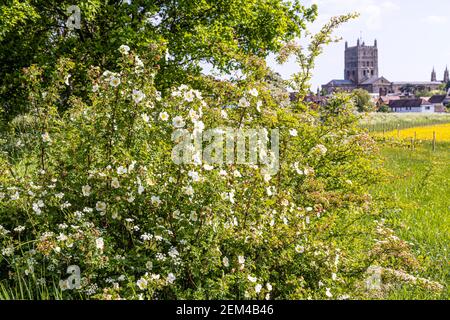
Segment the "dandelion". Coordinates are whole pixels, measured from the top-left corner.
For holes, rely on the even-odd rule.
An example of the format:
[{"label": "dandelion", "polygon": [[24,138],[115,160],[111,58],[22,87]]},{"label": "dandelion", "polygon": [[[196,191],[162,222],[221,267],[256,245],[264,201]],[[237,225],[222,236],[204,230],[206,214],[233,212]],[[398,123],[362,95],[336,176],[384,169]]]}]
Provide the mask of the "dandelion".
[{"label": "dandelion", "polygon": [[115,189],[118,189],[120,186],[119,180],[115,177],[114,177],[111,182],[111,186]]},{"label": "dandelion", "polygon": [[138,104],[147,96],[141,91],[139,90],[133,90],[132,97],[135,103]]},{"label": "dandelion", "polygon": [[161,112],[159,115],[159,119],[163,121],[167,121],[169,118],[169,116],[167,112]]},{"label": "dandelion", "polygon": [[140,278],[136,283],[139,289],[141,290],[145,290],[147,287],[148,283],[146,279],[142,278]]},{"label": "dandelion", "polygon": [[102,237],[98,237],[100,238],[97,238],[95,244],[96,242],[96,248],[99,250],[103,251],[104,247],[104,241]]},{"label": "dandelion", "polygon": [[102,212],[106,211],[106,207],[107,207],[105,202],[97,202],[96,205],[96,210],[100,212]]},{"label": "dandelion", "polygon": [[126,45],[121,45],[118,50],[119,50],[121,54],[126,55],[128,55],[130,50],[130,47]]},{"label": "dandelion", "polygon": [[110,80],[110,84],[112,87],[116,87],[120,85],[121,81],[120,78],[113,76],[112,76]]},{"label": "dandelion", "polygon": [[176,116],[172,121],[174,127],[177,128],[183,128],[185,126],[185,122],[183,118],[180,116]]},{"label": "dandelion", "polygon": [[86,185],[82,187],[82,192],[83,196],[87,197],[88,196],[91,194],[91,187],[88,185]]}]

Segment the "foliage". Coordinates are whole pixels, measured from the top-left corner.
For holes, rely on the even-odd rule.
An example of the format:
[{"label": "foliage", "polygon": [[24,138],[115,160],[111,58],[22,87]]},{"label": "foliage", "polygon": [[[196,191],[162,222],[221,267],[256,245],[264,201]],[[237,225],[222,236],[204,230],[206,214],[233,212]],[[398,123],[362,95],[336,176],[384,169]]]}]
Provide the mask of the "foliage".
[{"label": "foliage", "polygon": [[[208,96],[186,86],[173,88],[170,95],[161,98],[152,81],[156,76],[149,59],[144,70],[137,55],[121,48],[118,73],[92,68],[89,104],[70,96],[71,108],[61,115],[56,112],[55,102],[71,62],[62,60],[57,66],[61,76],[51,91],[43,91],[40,68],[27,69],[33,106],[33,121],[27,126],[16,125],[3,149],[7,153],[2,164],[2,187],[0,204],[2,275],[14,268],[8,281],[19,281],[17,277],[33,274],[37,266],[43,266],[53,274],[59,270],[62,279],[68,265],[79,265],[82,271],[81,290],[64,291],[65,298],[81,295],[96,298],[202,298],[327,298],[358,294],[354,284],[362,279],[368,266],[377,256],[368,256],[359,235],[369,236],[375,210],[365,189],[377,178],[370,155],[376,151],[375,142],[358,128],[358,121],[348,97],[338,95],[323,111],[298,113],[289,108],[280,108],[264,84],[233,83],[233,96],[220,91]],[[269,176],[263,167],[234,165],[212,166],[205,164],[177,165],[171,161],[173,127],[181,123],[188,129],[202,131],[204,127],[280,128],[280,169],[276,176]],[[230,100],[238,106],[230,109],[221,108]],[[53,282],[44,274],[39,281]],[[368,224],[354,224],[364,219]],[[389,266],[389,260],[379,262]]]},{"label": "foliage", "polygon": [[83,99],[87,96],[88,77],[87,72],[92,64],[111,71],[118,56],[115,50],[122,44],[133,45],[138,54],[144,54],[163,44],[162,52],[154,58],[159,62],[154,66],[160,70],[156,75],[155,84],[164,95],[165,90],[182,83],[195,84],[202,70],[202,63],[207,63],[224,72],[253,68],[262,62],[256,58],[265,58],[270,52],[277,52],[284,42],[300,36],[305,30],[306,23],[314,20],[316,16],[316,6],[304,7],[298,0],[290,2],[279,0],[145,0],[121,1],[83,0],[76,3],[81,11],[81,29],[67,29],[66,22],[70,16],[66,10],[74,1],[46,0],[27,1],[7,0],[0,7],[0,90],[0,104],[9,119],[28,110],[27,93],[22,84],[22,69],[34,64],[41,66],[47,83],[52,83],[48,76],[53,73],[57,59],[66,58],[75,62],[69,86],[60,93],[63,99],[58,102],[58,107],[63,110],[68,106],[67,96],[75,95]]},{"label": "foliage", "polygon": [[352,91],[352,93],[355,105],[359,113],[360,112],[369,112],[374,111],[375,107],[374,103],[373,103],[370,95],[366,90],[362,89],[356,89]]},{"label": "foliage", "polygon": [[443,195],[447,193],[449,188],[450,174],[447,164],[450,160],[449,144],[441,141],[434,152],[429,143],[417,144],[415,150],[404,147],[394,147],[386,145],[381,149],[384,162],[389,174],[374,187],[372,193],[375,198],[385,200],[387,208],[383,216],[400,237],[410,243],[420,264],[418,272],[413,274],[417,277],[425,277],[445,285],[444,290],[439,291],[434,295],[430,295],[430,292],[410,285],[398,286],[388,296],[393,299],[449,299],[449,254],[448,250],[450,218],[449,211],[450,206],[449,198]]}]

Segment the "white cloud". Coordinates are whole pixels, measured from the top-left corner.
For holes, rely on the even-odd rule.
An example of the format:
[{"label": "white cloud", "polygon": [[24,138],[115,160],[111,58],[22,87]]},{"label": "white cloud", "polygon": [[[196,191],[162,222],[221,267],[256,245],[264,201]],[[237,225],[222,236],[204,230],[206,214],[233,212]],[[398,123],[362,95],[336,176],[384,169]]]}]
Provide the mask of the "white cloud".
[{"label": "white cloud", "polygon": [[366,27],[370,30],[379,30],[382,26],[383,22],[383,18],[400,9],[398,5],[390,1],[360,0],[313,0],[312,3],[316,3],[319,7],[319,13],[333,16],[353,12],[357,12],[361,14],[359,19],[365,23]]},{"label": "white cloud", "polygon": [[434,25],[440,25],[445,24],[448,22],[448,18],[444,16],[431,15],[422,19],[422,23],[423,22]]}]

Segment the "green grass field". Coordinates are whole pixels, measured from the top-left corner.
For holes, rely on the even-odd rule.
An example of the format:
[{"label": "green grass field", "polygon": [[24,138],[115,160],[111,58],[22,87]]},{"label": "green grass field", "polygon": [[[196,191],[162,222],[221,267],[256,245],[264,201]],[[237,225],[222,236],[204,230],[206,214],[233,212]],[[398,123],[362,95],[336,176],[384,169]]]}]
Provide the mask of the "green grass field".
[{"label": "green grass field", "polygon": [[412,243],[414,251],[421,262],[420,276],[431,280],[438,281],[446,287],[440,296],[430,296],[428,292],[413,291],[409,288],[400,288],[392,294],[391,299],[450,299],[450,271],[450,143],[439,143],[436,152],[432,151],[429,144],[420,145],[413,151],[407,148],[388,146],[383,146],[381,154],[384,160],[384,165],[389,175],[374,189],[373,194],[388,200],[393,209],[386,215],[386,219],[402,239]]}]

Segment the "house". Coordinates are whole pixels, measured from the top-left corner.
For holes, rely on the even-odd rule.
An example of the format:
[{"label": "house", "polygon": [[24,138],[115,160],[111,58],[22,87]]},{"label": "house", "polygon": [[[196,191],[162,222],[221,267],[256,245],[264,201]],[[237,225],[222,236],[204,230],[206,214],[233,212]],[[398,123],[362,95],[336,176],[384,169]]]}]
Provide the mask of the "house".
[{"label": "house", "polygon": [[390,101],[399,100],[401,99],[401,97],[397,95],[388,95],[384,96],[380,96],[377,101],[376,103],[377,109],[379,109],[383,106],[387,106],[389,105]]},{"label": "house", "polygon": [[415,99],[408,99],[392,100],[389,102],[389,106],[392,112],[405,113],[435,113],[435,106],[431,103],[424,99],[417,98]]},{"label": "house", "polygon": [[446,108],[444,104],[445,99],[446,101],[447,95],[443,94],[445,95],[435,95],[429,98],[429,103],[433,104],[435,107],[435,112],[437,112],[441,113],[446,112]]},{"label": "house", "polygon": [[446,97],[443,103],[445,107],[446,105],[446,107],[450,106],[450,89],[449,89]]}]

